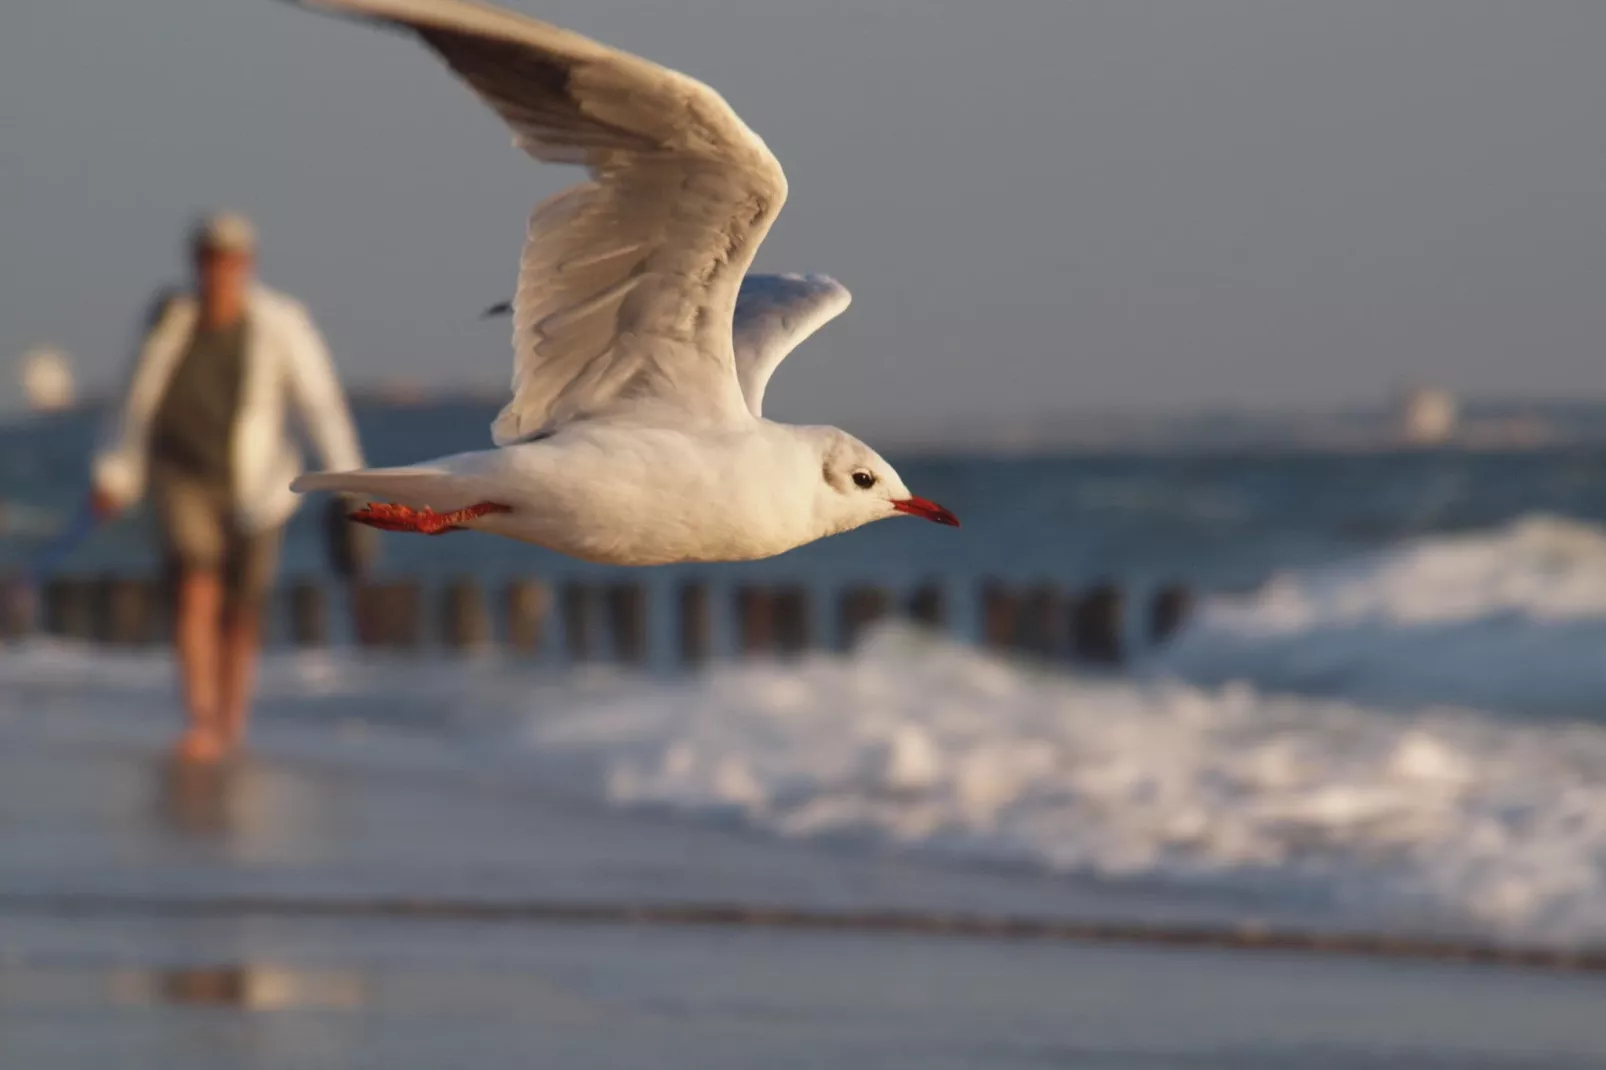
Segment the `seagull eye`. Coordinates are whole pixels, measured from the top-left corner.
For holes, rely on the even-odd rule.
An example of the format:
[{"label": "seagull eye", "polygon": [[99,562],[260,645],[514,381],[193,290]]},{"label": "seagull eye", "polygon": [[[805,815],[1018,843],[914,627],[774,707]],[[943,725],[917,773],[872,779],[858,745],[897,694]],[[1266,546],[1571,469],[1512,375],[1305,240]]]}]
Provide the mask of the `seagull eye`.
[{"label": "seagull eye", "polygon": [[852,479],[856,486],[862,489],[871,489],[876,483],[876,477],[870,471],[860,469],[852,473]]}]

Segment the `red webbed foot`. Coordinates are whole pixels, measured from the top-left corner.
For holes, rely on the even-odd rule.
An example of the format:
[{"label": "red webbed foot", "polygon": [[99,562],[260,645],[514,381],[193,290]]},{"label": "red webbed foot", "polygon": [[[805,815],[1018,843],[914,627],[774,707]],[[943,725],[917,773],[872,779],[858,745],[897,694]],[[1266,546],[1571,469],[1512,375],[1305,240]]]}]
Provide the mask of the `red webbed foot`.
[{"label": "red webbed foot", "polygon": [[367,507],[348,514],[350,520],[383,530],[437,535],[464,529],[462,525],[466,522],[485,515],[512,512],[511,506],[493,502],[482,502],[464,508],[444,513],[438,513],[428,508],[420,509],[389,503],[370,503]]}]

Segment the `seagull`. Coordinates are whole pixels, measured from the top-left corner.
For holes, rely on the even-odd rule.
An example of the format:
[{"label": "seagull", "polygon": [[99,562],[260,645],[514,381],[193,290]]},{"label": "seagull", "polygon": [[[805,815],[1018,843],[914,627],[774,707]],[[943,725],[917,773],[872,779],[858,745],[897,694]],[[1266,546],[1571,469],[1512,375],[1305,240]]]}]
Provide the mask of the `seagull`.
[{"label": "seagull", "polygon": [[525,541],[587,561],[630,566],[760,559],[885,518],[906,515],[958,527],[952,511],[911,493],[892,466],[862,441],[835,427],[787,425],[763,417],[765,386],[783,357],[850,304],[849,290],[825,275],[748,275],[748,269],[787,196],[787,180],[774,155],[716,91],[688,76],[535,19],[471,0],[299,0],[304,6],[408,31],[439,56],[513,131],[515,145],[539,161],[583,166],[588,177],[537,206],[529,221],[513,300],[514,394],[491,425],[494,447],[407,466],[304,474],[291,485],[297,492],[337,492],[370,502],[349,518],[381,529],[431,534],[470,529]]}]

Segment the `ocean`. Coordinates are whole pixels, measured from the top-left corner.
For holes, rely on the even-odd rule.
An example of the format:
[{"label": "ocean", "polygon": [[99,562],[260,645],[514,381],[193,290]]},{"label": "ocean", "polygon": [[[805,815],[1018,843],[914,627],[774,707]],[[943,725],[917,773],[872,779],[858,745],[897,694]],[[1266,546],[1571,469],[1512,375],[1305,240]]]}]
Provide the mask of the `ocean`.
[{"label": "ocean", "polygon": [[[889,624],[846,653],[822,651],[789,661],[719,659],[700,671],[530,664],[494,654],[462,659],[275,647],[265,665],[259,744],[271,755],[333,755],[378,777],[471,760],[569,803],[677,826],[734,830],[779,848],[909,860],[936,870],[1070,890],[1113,916],[1152,910],[1171,920],[1266,919],[1332,929],[1415,933],[1574,948],[1606,944],[1606,451],[892,456],[910,486],[959,513],[964,528],[886,522],[760,563],[633,574],[662,605],[673,586],[694,575],[718,587],[753,581],[792,581],[824,593],[858,582],[903,587],[936,578],[949,591],[956,628],[940,636]],[[1094,672],[987,652],[974,643],[974,591],[987,579],[1079,586],[1108,579],[1135,593],[1182,581],[1201,593],[1200,607],[1172,642],[1141,647],[1121,672]],[[153,740],[175,723],[171,669],[163,652],[114,652],[37,639],[0,650],[0,717],[13,732],[50,710],[55,733]],[[67,519],[81,495],[92,431],[88,416],[71,414],[0,429],[0,570],[17,567]],[[442,539],[386,536],[381,572],[434,579],[604,578],[614,573],[504,540],[456,534]],[[485,445],[491,407],[466,404],[361,409],[361,432],[372,462],[392,464]],[[144,572],[156,564],[138,516],[95,534],[63,567],[76,572]],[[316,509],[300,515],[287,545],[286,576],[325,574]]]}]

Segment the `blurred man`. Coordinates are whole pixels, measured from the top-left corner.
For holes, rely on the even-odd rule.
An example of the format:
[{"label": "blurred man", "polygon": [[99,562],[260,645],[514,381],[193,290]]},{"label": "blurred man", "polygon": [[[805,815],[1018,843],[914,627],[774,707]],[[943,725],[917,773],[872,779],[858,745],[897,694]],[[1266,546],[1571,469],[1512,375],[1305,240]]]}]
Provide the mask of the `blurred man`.
[{"label": "blurred man", "polygon": [[174,634],[188,719],[178,754],[194,760],[216,760],[243,739],[260,645],[262,603],[273,582],[283,527],[298,503],[288,484],[302,470],[287,411],[295,403],[327,469],[361,468],[363,460],[345,399],[323,341],[302,305],[255,282],[256,235],[250,221],[227,212],[203,219],[191,233],[192,291],[168,291],[158,300],[137,353],[122,404],[112,411],[106,443],[94,462],[94,506],[102,516],[112,516],[151,494],[175,591]]}]

